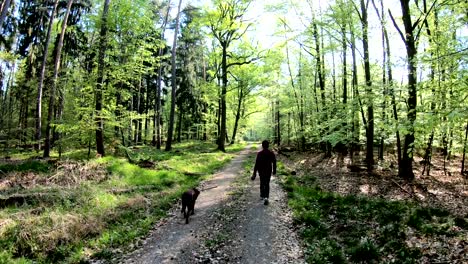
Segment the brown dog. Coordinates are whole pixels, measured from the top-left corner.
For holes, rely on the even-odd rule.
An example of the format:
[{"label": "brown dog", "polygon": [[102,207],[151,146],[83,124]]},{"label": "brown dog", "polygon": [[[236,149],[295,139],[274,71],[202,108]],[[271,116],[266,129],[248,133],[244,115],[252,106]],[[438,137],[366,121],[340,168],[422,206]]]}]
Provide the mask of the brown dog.
[{"label": "brown dog", "polygon": [[194,208],[196,200],[200,192],[198,189],[194,188],[188,190],[182,194],[182,209],[181,211],[184,215],[185,220],[186,218],[186,224],[190,223],[189,222],[189,215],[193,215],[194,213]]}]

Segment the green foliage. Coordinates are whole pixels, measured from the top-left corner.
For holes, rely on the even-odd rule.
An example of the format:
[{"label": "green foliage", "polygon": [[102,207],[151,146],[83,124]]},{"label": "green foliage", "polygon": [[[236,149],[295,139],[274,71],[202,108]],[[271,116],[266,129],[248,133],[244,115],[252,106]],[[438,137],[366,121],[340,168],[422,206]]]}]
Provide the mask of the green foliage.
[{"label": "green foliage", "polygon": [[28,160],[28,161],[21,162],[18,164],[0,164],[0,172],[5,173],[17,171],[16,172],[47,172],[51,169],[50,165],[44,162],[32,160]]},{"label": "green foliage", "polygon": [[456,228],[452,228],[456,225],[466,231],[466,221],[462,218],[452,216],[446,211],[438,208],[422,207],[410,203],[371,198],[351,196],[352,195],[343,196],[321,190],[317,185],[315,177],[311,175],[303,176],[289,176],[283,179],[282,186],[288,192],[289,206],[293,209],[294,223],[302,227],[302,236],[307,246],[306,257],[309,263],[345,263],[349,261],[353,263],[380,263],[386,255],[393,255],[397,262],[408,263],[417,263],[421,261],[422,252],[416,247],[409,247],[406,243],[408,229],[412,228],[422,236],[460,236],[461,232]]},{"label": "green foliage", "polygon": [[[86,261],[90,254],[97,258],[112,258],[116,248],[124,248],[135,240],[147,234],[156,221],[164,217],[167,211],[187,188],[193,187],[229,161],[233,154],[214,151],[216,145],[193,142],[177,144],[172,152],[162,152],[149,147],[138,149],[136,155],[153,158],[157,165],[155,169],[144,169],[121,158],[109,156],[86,162],[106,167],[108,175],[104,180],[97,181],[90,179],[79,182],[65,188],[52,188],[45,186],[37,186],[27,190],[12,190],[16,194],[24,196],[27,202],[23,204],[0,209],[0,220],[3,224],[0,228],[0,263],[25,263],[34,262],[55,263],[59,262],[74,263]],[[7,190],[1,193],[7,196],[13,194]],[[232,151],[239,149],[239,145],[230,147]],[[73,178],[77,175],[67,175]],[[16,259],[16,255],[23,258]]]},{"label": "green foliage", "polygon": [[357,263],[363,262],[368,263],[376,263],[379,259],[379,254],[378,249],[375,245],[369,238],[365,237],[360,239],[361,240],[358,245],[357,245],[350,249],[350,260]]},{"label": "green foliage", "polygon": [[9,264],[25,264],[34,263],[22,257],[18,258],[13,257],[10,252],[2,250],[1,252],[0,250],[0,263]]},{"label": "green foliage", "polygon": [[345,258],[341,249],[336,242],[332,240],[322,239],[318,239],[318,241],[310,245],[307,249],[306,254],[307,254],[306,259],[308,263],[346,263]]}]

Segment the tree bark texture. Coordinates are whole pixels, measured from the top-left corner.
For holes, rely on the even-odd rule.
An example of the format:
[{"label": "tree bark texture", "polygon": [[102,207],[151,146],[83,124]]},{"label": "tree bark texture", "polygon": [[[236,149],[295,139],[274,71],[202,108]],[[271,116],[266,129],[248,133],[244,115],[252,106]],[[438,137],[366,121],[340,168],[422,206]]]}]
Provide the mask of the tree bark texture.
[{"label": "tree bark texture", "polygon": [[95,133],[96,133],[96,144],[97,154],[103,156],[105,155],[104,148],[104,135],[103,137],[104,129],[104,123],[101,114],[102,109],[103,91],[104,85],[105,55],[107,43],[107,37],[108,27],[107,22],[110,4],[110,0],[105,0],[103,10],[101,21],[102,21],[100,32],[100,40],[98,60],[98,75],[96,88],[95,95],[95,107],[96,113],[95,119],[97,126]]},{"label": "tree bark texture", "polygon": [[172,64],[171,77],[172,88],[171,93],[171,104],[169,120],[167,137],[165,150],[169,152],[172,148],[172,145],[174,125],[175,110],[176,102],[176,91],[177,87],[176,68],[176,56],[177,38],[179,26],[180,12],[181,6],[183,1],[181,0],[179,2],[176,20],[174,36],[172,49],[171,64]]},{"label": "tree bark texture", "polygon": [[11,0],[4,0],[1,7],[0,22],[0,28],[2,28],[3,23],[7,15],[8,11],[9,8],[11,4]]},{"label": "tree bark texture", "polygon": [[369,51],[368,34],[368,17],[367,10],[368,0],[365,4],[364,0],[360,0],[361,8],[361,15],[362,35],[362,39],[364,54],[364,67],[366,87],[367,120],[366,129],[366,160],[367,170],[371,172],[374,163],[373,148],[374,144],[374,113],[373,104],[372,83],[370,71]]},{"label": "tree bark texture", "polygon": [[409,122],[409,126],[408,131],[405,137],[402,160],[399,169],[399,176],[408,180],[414,180],[414,175],[412,167],[414,147],[415,137],[414,132],[414,124],[416,120],[417,92],[417,68],[416,55],[417,53],[415,36],[414,35],[414,26],[411,20],[411,17],[409,4],[409,0],[400,0],[402,11],[402,17],[405,30],[405,43],[407,54],[408,86],[408,101],[407,99],[408,109],[407,118]]},{"label": "tree bark texture", "polygon": [[46,129],[46,134],[44,150],[44,155],[43,153],[44,158],[49,157],[50,153],[51,143],[51,125],[53,117],[54,108],[55,102],[55,93],[57,85],[59,69],[61,61],[61,52],[63,45],[64,36],[66,31],[68,19],[71,9],[72,3],[73,5],[73,0],[68,0],[66,12],[62,22],[62,26],[58,44],[57,43],[54,69],[54,73],[52,85],[49,94],[49,102],[47,122]]},{"label": "tree bark texture", "polygon": [[43,87],[45,76],[45,71],[47,62],[48,52],[52,28],[59,0],[56,0],[50,13],[47,34],[45,41],[43,56],[41,67],[38,89],[36,104],[36,118],[35,145],[37,150],[40,150],[41,146],[40,142],[41,138],[42,122],[42,101]]}]

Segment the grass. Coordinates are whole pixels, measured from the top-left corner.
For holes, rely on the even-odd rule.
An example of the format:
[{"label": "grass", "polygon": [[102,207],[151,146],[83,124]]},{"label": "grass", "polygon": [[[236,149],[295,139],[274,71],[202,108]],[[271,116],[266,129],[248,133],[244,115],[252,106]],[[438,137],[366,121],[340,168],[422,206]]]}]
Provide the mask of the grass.
[{"label": "grass", "polygon": [[43,162],[32,160],[27,160],[27,161],[17,164],[0,164],[0,173],[7,174],[5,173],[12,172],[29,172],[27,171],[34,172],[49,172],[49,171],[51,167],[49,164]]},{"label": "grass", "polygon": [[[91,258],[112,258],[118,251],[129,249],[136,239],[147,234],[157,220],[161,219],[187,188],[193,187],[230,161],[236,151],[245,148],[241,145],[229,146],[226,154],[215,150],[215,145],[197,142],[186,142],[175,146],[171,152],[158,151],[151,147],[142,147],[132,152],[132,158],[152,160],[156,165],[154,169],[145,169],[130,163],[125,158],[111,156],[91,160],[83,164],[95,164],[91,168],[103,167],[108,177],[78,176],[74,174],[93,174],[93,169],[82,170],[81,167],[70,170],[65,177],[79,179],[74,185],[52,186],[39,185],[26,189],[0,189],[0,196],[19,195],[26,197],[26,203],[0,208],[0,263],[75,263],[84,262]],[[2,167],[6,173],[21,171],[40,172],[51,179],[61,171],[52,171],[51,168],[41,169],[42,163],[32,163],[28,161],[12,167]]]},{"label": "grass", "polygon": [[421,207],[413,203],[354,196],[344,196],[322,190],[318,185],[314,176],[308,175],[303,177],[291,176],[284,178],[282,185],[288,193],[289,205],[293,210],[295,224],[301,226],[301,234],[306,246],[306,259],[308,263],[377,263],[388,262],[390,258],[394,263],[422,263],[423,252],[417,247],[410,247],[407,242],[409,229],[418,237],[432,238],[445,237],[458,237],[463,238],[467,232],[466,219],[456,217],[441,209]]}]

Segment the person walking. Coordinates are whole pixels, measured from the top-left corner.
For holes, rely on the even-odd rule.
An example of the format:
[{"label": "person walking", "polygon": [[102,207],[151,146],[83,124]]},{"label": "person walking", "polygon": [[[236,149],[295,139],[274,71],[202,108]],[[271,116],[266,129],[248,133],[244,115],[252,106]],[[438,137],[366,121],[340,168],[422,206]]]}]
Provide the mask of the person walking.
[{"label": "person walking", "polygon": [[259,152],[257,154],[254,170],[251,180],[255,180],[258,171],[260,178],[260,195],[261,199],[264,199],[264,205],[268,205],[269,191],[270,187],[269,186],[271,175],[276,175],[276,158],[274,153],[268,149],[269,147],[269,143],[266,139],[262,143],[262,147],[263,149]]}]

